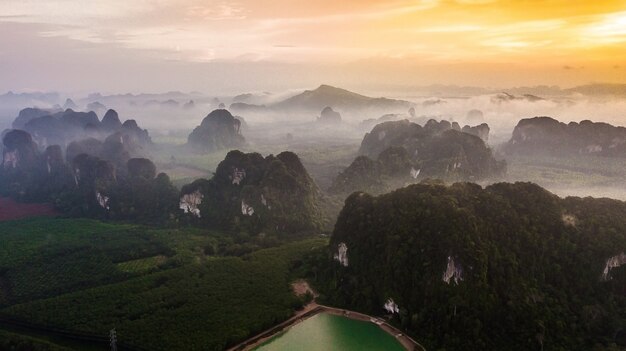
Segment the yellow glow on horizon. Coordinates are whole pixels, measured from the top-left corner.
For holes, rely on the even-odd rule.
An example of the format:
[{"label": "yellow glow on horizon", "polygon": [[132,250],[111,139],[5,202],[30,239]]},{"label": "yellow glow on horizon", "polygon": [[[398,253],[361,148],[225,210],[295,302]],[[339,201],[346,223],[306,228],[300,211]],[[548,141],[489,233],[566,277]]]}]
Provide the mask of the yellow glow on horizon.
[{"label": "yellow glow on horizon", "polygon": [[313,2],[305,0],[238,1],[218,0],[208,3],[202,0],[94,0],[77,7],[71,0],[51,0],[44,3],[36,0],[5,0],[0,3],[0,21],[47,24],[52,27],[39,33],[43,36],[59,36],[92,43],[112,43],[129,48],[157,52],[167,59],[186,61],[240,60],[289,62],[342,63],[381,58],[403,59],[425,64],[462,62],[523,64],[540,61],[553,64],[574,65],[584,61],[605,61],[612,65],[626,61],[626,0],[402,0],[320,0]]}]

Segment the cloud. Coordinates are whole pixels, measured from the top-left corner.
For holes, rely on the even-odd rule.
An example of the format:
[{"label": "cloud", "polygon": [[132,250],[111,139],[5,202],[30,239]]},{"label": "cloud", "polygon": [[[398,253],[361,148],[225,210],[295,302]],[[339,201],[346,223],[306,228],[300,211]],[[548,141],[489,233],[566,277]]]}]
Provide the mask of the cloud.
[{"label": "cloud", "polygon": [[623,12],[613,13],[600,16],[595,16],[595,21],[584,28],[582,34],[591,41],[607,44],[626,42],[626,11]]},{"label": "cloud", "polygon": [[246,10],[239,4],[230,4],[226,2],[221,2],[221,3],[211,6],[192,5],[187,8],[186,12],[187,20],[191,19],[210,20],[242,20],[246,18]]},{"label": "cloud", "polygon": [[471,60],[487,62],[528,62],[529,58],[557,61],[569,56],[599,60],[610,56],[614,62],[626,57],[626,4],[619,5],[618,1],[594,2],[574,0],[545,0],[535,6],[535,2],[483,0],[320,0],[313,2],[305,0],[276,0],[272,1],[244,0],[92,0],[84,3],[71,0],[1,0],[0,5],[0,22],[44,24],[46,29],[37,26],[38,35],[45,38],[62,37],[91,44],[112,44],[153,53],[166,60],[197,62],[250,59],[296,62],[343,63],[376,57],[415,58],[423,62],[437,62]]},{"label": "cloud", "polygon": [[427,27],[419,29],[415,32],[430,33],[451,33],[470,32],[474,32],[479,31],[485,29],[485,26],[466,24],[468,25],[458,24],[450,24],[452,25],[437,26],[431,27]]},{"label": "cloud", "polygon": [[262,26],[268,28],[272,28],[289,26],[308,25],[321,25],[335,22],[350,22],[350,23],[380,19],[387,19],[391,17],[409,14],[422,11],[436,7],[440,3],[436,0],[422,0],[422,1],[402,3],[393,6],[377,7],[364,11],[354,11],[339,13],[317,16],[295,17],[271,18],[265,19],[261,21]]}]

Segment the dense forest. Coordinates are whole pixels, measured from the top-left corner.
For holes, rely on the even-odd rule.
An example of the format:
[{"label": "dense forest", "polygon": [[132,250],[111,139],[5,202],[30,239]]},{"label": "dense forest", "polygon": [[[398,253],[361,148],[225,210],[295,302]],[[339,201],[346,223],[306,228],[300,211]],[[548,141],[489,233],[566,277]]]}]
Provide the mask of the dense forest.
[{"label": "dense forest", "polygon": [[72,351],[72,349],[63,347],[50,342],[18,334],[0,330],[0,349],[14,351]]},{"label": "dense forest", "polygon": [[616,348],[616,343],[625,346],[626,301],[626,203],[614,200],[570,197],[562,199],[531,183],[497,184],[485,188],[469,183],[458,183],[451,186],[431,182],[411,186],[377,197],[362,193],[354,193],[347,199],[331,238],[330,252],[319,256],[314,275],[326,302],[378,315],[386,314],[399,326],[414,336],[429,349],[582,350]]},{"label": "dense forest", "polygon": [[[290,285],[295,266],[308,252],[327,246],[327,238],[309,239],[282,244],[262,236],[254,237],[203,230],[198,228],[160,229],[130,224],[108,223],[86,219],[53,219],[42,218],[0,222],[0,239],[5,244],[0,249],[0,317],[23,322],[42,330],[53,329],[107,338],[110,329],[117,328],[119,344],[150,350],[186,350],[193,349],[222,350],[289,317],[305,301],[293,295]],[[31,342],[26,338],[12,336],[15,344]]]}]

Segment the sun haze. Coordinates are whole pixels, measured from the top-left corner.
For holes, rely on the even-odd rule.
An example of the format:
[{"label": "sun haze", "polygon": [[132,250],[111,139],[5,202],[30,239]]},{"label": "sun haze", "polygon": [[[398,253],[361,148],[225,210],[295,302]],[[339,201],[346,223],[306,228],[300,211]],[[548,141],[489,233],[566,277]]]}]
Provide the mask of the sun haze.
[{"label": "sun haze", "polygon": [[[123,86],[133,89],[165,89],[174,85],[210,90],[198,77],[210,79],[228,89],[228,81],[248,78],[250,88],[272,84],[279,88],[302,87],[322,78],[349,86],[360,84],[376,87],[384,77],[386,84],[413,85],[439,83],[489,86],[547,84],[574,85],[593,81],[623,82],[625,77],[626,47],[626,3],[621,1],[541,0],[514,0],[328,1],[252,1],[146,0],[140,1],[98,0],[85,3],[65,0],[38,1],[30,0],[6,0],[0,3],[0,55],[2,76],[14,78],[11,84],[0,89],[49,89],[56,86],[54,82],[63,79],[71,90],[99,88],[116,90]],[[93,84],[84,81],[85,76],[100,80],[113,77],[118,81]],[[272,78],[278,72],[283,74],[277,80]]]}]

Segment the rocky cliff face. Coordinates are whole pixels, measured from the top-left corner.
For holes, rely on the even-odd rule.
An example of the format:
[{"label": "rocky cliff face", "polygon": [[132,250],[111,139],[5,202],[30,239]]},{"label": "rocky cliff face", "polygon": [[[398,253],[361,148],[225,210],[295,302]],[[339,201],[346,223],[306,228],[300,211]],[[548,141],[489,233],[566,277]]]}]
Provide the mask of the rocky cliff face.
[{"label": "rocky cliff face", "polygon": [[182,188],[180,206],[209,224],[230,228],[244,228],[253,232],[268,231],[290,233],[300,231],[316,230],[321,225],[321,216],[318,203],[319,191],[296,155],[290,152],[284,152],[275,156],[271,155],[264,158],[260,154],[254,153],[247,154],[239,151],[231,151],[219,165],[213,178],[209,180],[200,180]]},{"label": "rocky cliff face", "polygon": [[224,149],[235,148],[241,147],[245,143],[245,139],[241,134],[240,128],[241,126],[241,121],[233,117],[231,113],[224,109],[219,109],[212,112],[204,118],[201,124],[192,131],[188,138],[188,145],[194,150],[200,152],[211,152]]}]

